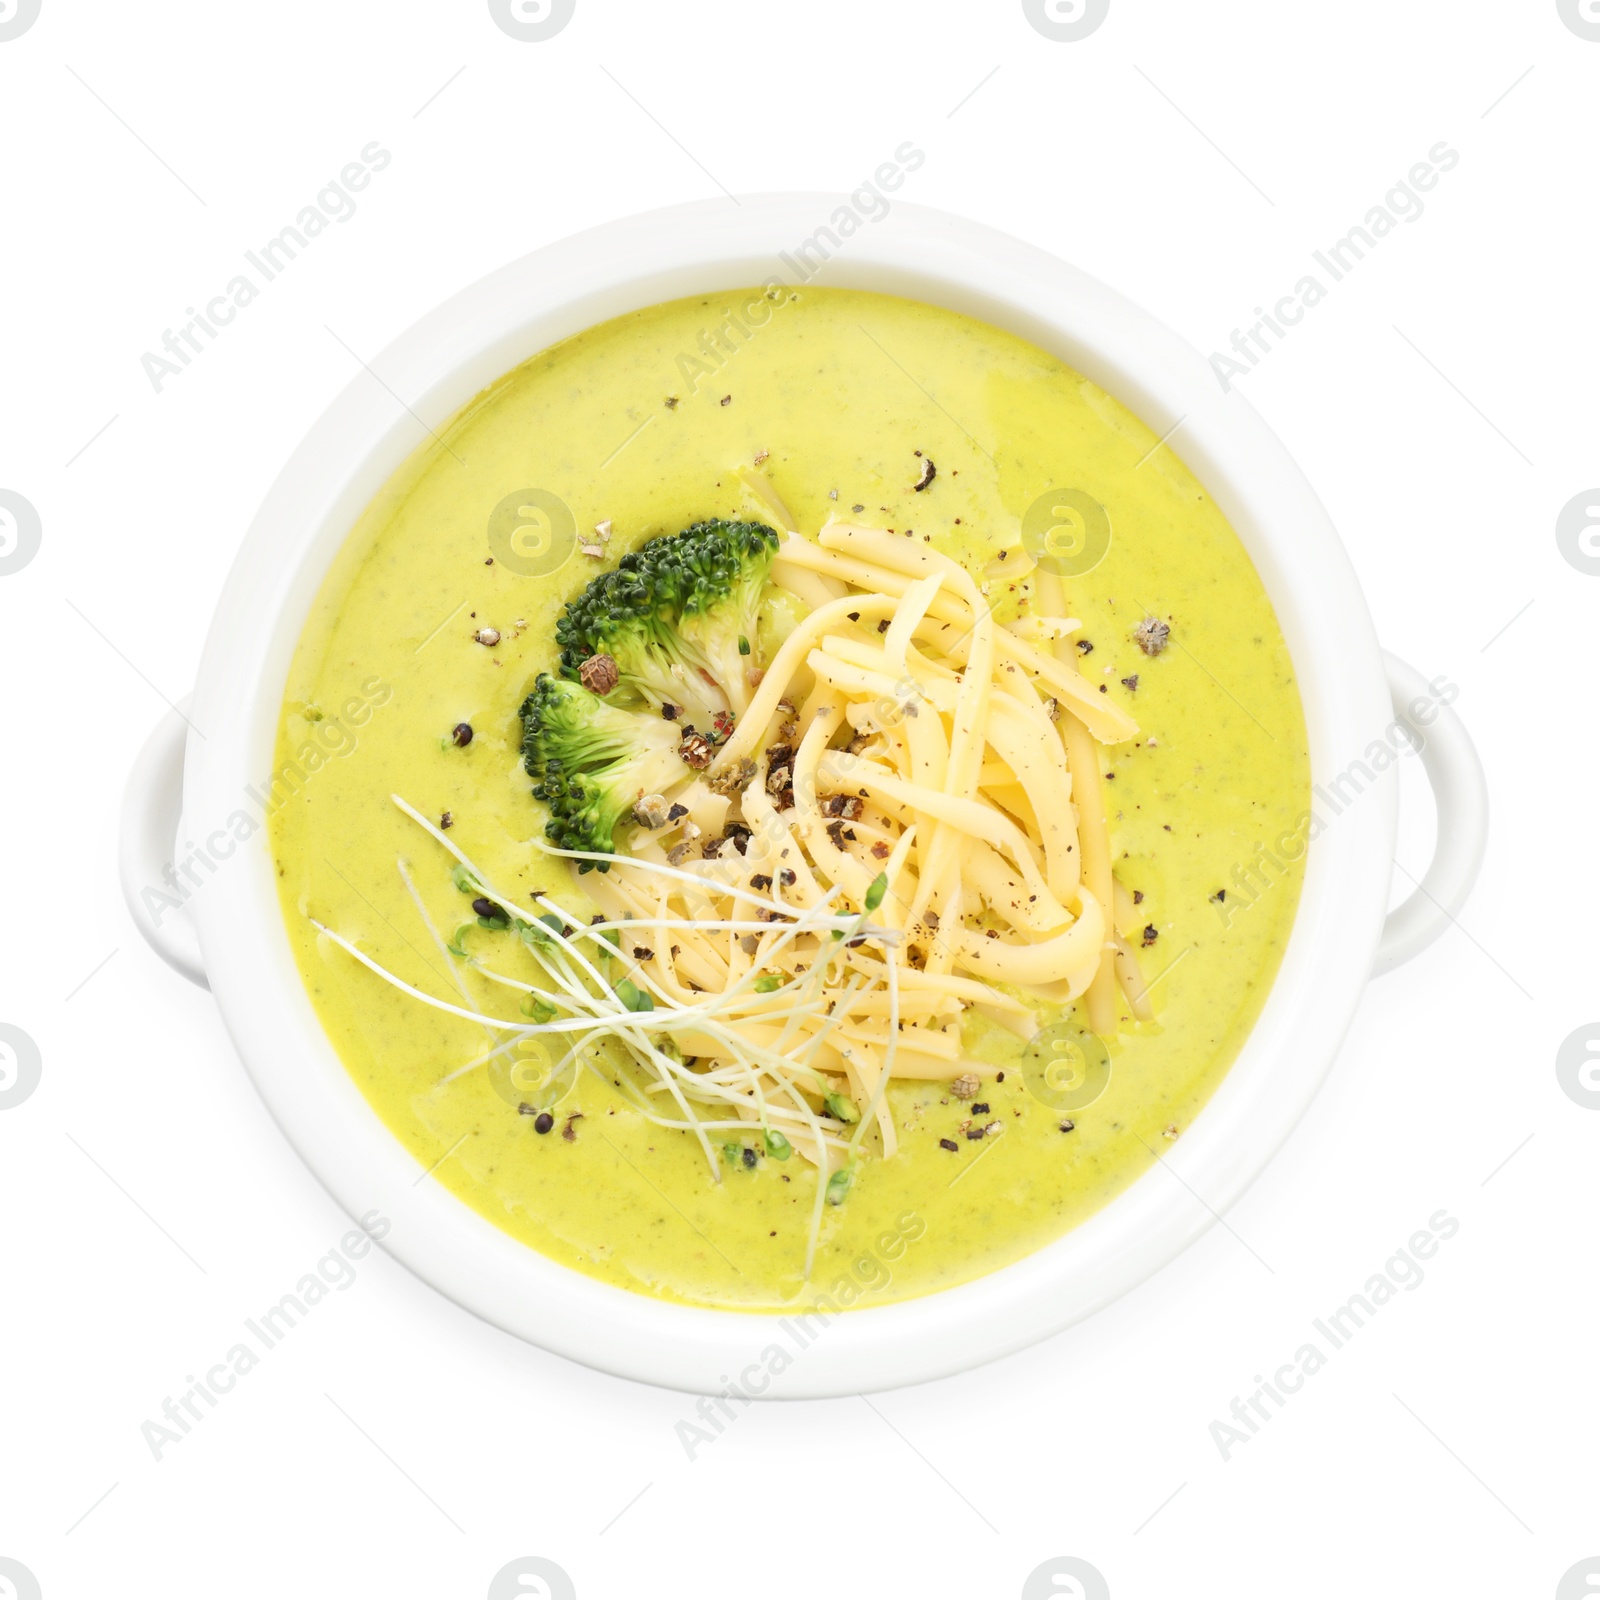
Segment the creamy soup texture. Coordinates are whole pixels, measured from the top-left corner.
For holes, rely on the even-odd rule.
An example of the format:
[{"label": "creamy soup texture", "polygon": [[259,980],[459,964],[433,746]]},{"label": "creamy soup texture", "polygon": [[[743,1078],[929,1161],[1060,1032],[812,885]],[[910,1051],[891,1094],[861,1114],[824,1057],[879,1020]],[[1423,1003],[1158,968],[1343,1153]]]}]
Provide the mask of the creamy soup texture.
[{"label": "creamy soup texture", "polygon": [[[1234,1059],[1271,986],[1296,912],[1309,794],[1306,736],[1290,660],[1267,597],[1236,534],[1176,453],[1113,397],[1028,342],[947,310],[865,292],[811,289],[698,296],[619,317],[538,354],[478,396],[412,456],[362,517],[317,597],[290,671],[277,747],[279,809],[270,835],[289,938],[317,1015],[368,1103],[435,1181],[530,1248],[607,1283],[683,1303],[773,1311],[816,1299],[853,1307],[911,1297],[976,1278],[1048,1243],[1107,1203],[1184,1134]],[[828,1208],[812,1275],[801,1275],[817,1172],[799,1159],[730,1167],[715,1183],[693,1139],[642,1119],[610,1056],[567,1088],[544,1135],[516,1107],[547,1057],[452,1074],[487,1048],[483,1028],[413,1003],[316,932],[314,917],[428,994],[517,1009],[432,939],[396,866],[401,859],[447,940],[462,917],[446,854],[389,801],[396,792],[433,819],[504,889],[547,892],[589,920],[583,881],[528,846],[545,822],[520,763],[518,708],[535,673],[553,667],[557,613],[600,569],[643,541],[710,517],[773,519],[739,476],[741,467],[769,484],[808,535],[834,515],[916,534],[987,581],[1003,616],[1007,586],[996,565],[1040,495],[1069,488],[1106,509],[1111,541],[1098,565],[1063,579],[1084,674],[1138,719],[1138,739],[1105,749],[1102,782],[1117,878],[1139,905],[1133,942],[1153,987],[1154,1021],[1120,1017],[1103,1094],[1067,1109],[1031,1089],[1017,1035],[972,1019],[963,1040],[995,1138],[965,1139],[973,1108],[938,1082],[897,1082],[888,1093],[901,1153],[865,1163],[845,1205]],[[474,928],[468,947],[510,971],[523,953]],[[1150,614],[1170,624],[1168,647],[1147,656],[1133,631]]]}]

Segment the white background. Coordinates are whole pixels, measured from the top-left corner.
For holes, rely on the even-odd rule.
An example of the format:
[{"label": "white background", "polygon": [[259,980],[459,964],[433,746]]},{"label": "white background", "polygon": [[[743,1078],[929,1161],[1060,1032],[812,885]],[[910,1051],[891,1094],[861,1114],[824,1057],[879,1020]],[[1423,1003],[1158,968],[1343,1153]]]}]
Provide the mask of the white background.
[{"label": "white background", "polygon": [[[1596,1017],[1593,636],[1600,581],[1562,561],[1553,532],[1560,507],[1599,481],[1594,189],[1600,48],[1564,26],[1554,1],[1285,5],[1279,0],[1119,0],[1091,39],[1051,43],[1015,4],[579,0],[574,22],[549,43],[514,43],[479,0],[138,6],[45,0],[39,22],[0,49],[0,482],[39,508],[44,545],[26,570],[1,578],[0,1018],[38,1041],[43,1083],[0,1127],[0,1555],[26,1564],[45,1596],[484,1596],[495,1571],[525,1553],[559,1562],[581,1596],[1020,1595],[1029,1572],[1058,1554],[1093,1562],[1117,1600],[1159,1596],[1551,1596],[1572,1564],[1597,1554],[1594,1199],[1600,1116],[1561,1093],[1553,1065],[1559,1041]],[[731,190],[851,189],[909,138],[929,156],[897,198],[965,213],[1050,249],[1127,292],[1208,353],[1284,292],[1441,139],[1461,164],[1241,385],[1300,460],[1342,530],[1387,646],[1454,683],[1489,767],[1496,826],[1483,878],[1457,929],[1369,994],[1327,1087],[1289,1145],[1231,1216],[1168,1270],[1085,1327],[957,1381],[860,1400],[758,1407],[690,1462],[673,1431],[690,1401],[573,1367],[477,1323],[378,1253],[158,1464],[139,1427],[314,1265],[348,1223],[277,1134],[210,1004],[143,948],[116,893],[115,828],[123,775],[150,726],[190,686],[208,617],[247,522],[296,441],[366,358],[451,291],[528,250],[619,214]],[[394,153],[350,220],[331,228],[159,396],[139,362],[372,139]],[[1460,1233],[1260,1434],[1225,1462],[1207,1430],[1442,1207]],[[1432,837],[1427,795],[1408,761],[1400,862],[1420,875]]]}]

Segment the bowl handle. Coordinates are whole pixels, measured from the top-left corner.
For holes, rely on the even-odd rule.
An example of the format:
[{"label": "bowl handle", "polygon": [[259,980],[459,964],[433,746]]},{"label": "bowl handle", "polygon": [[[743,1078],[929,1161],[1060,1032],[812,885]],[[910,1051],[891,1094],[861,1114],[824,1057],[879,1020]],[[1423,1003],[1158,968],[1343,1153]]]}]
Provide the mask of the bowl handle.
[{"label": "bowl handle", "polygon": [[1487,841],[1489,812],[1486,782],[1480,758],[1463,722],[1414,667],[1385,651],[1385,665],[1396,718],[1410,730],[1436,801],[1437,835],[1433,859],[1416,890],[1388,914],[1378,946],[1373,975],[1381,975],[1406,962],[1437,939],[1464,905],[1481,867]]},{"label": "bowl handle", "polygon": [[181,824],[183,777],[187,733],[186,700],[160,721],[145,742],[131,770],[124,795],[119,839],[119,872],[124,897],[135,924],[152,949],[173,968],[201,987],[209,987],[195,925],[184,903],[192,890],[174,866],[175,846]]}]

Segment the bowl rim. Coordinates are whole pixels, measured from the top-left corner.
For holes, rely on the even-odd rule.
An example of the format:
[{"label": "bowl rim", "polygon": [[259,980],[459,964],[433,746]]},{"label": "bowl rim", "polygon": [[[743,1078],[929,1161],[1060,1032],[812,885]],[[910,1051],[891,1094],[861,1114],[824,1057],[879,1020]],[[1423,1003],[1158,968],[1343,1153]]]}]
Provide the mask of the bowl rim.
[{"label": "bowl rim", "polygon": [[[869,289],[943,305],[1028,338],[1104,387],[1154,428],[1175,428],[1174,448],[1222,508],[1256,565],[1291,650],[1305,713],[1315,786],[1359,756],[1392,717],[1378,642],[1355,574],[1328,516],[1285,448],[1238,391],[1224,392],[1204,358],[1147,312],[1051,254],[985,225],[903,201],[847,238],[816,269],[796,245],[821,239],[840,197],[791,192],[669,207],[610,222],[532,252],[460,291],[399,335],[334,399],[285,464],[253,521],[223,589],[202,656],[185,756],[184,833],[239,811],[271,766],[272,740],[291,656],[324,574],[362,510],[417,444],[483,388],[536,351],[612,316],[684,295],[778,282]],[[598,1282],[520,1243],[432,1181],[368,1105],[320,1026],[289,948],[264,829],[191,903],[209,982],[242,1060],[280,1128],[319,1180],[353,1217],[379,1210],[392,1224],[384,1248],[454,1301],[517,1337],[606,1372],[694,1392],[815,1398],[887,1388],[954,1373],[1027,1346],[1094,1313],[1166,1265],[1235,1203],[1292,1131],[1325,1078],[1370,974],[1388,896],[1398,788],[1391,768],[1314,837],[1290,944],[1260,1016],[1223,1081],[1179,1143],[1091,1218],[1029,1256],[974,1281],[903,1302],[823,1316],[803,1343],[772,1314],[685,1307]]]}]

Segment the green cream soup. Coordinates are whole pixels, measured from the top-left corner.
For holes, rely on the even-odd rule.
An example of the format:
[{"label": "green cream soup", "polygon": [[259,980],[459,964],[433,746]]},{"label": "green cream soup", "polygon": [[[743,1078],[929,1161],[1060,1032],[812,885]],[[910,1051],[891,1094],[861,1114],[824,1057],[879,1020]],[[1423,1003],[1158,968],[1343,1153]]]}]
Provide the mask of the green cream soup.
[{"label": "green cream soup", "polygon": [[[686,1304],[772,1311],[824,1296],[839,1306],[882,1304],[972,1280],[1054,1240],[1116,1196],[1191,1124],[1235,1057],[1271,986],[1296,910],[1310,786],[1304,724],[1289,657],[1261,582],[1222,513],[1173,452],[1112,396],[1027,342],[946,310],[864,292],[812,289],[698,296],[617,318],[538,354],[478,396],[405,464],[363,516],[320,591],[293,660],[277,744],[272,841],[289,938],[320,1020],[368,1102],[431,1178],[530,1248],[601,1281]],[[433,821],[450,814],[450,836],[506,894],[548,893],[588,921],[586,881],[532,847],[546,819],[519,761],[519,706],[536,672],[554,667],[557,614],[598,572],[643,541],[710,517],[774,520],[738,474],[762,476],[810,536],[832,515],[925,538],[986,582],[1002,620],[1011,601],[995,566],[1040,495],[1070,486],[1106,509],[1112,538],[1103,560],[1064,582],[1085,676],[1138,719],[1138,739],[1102,751],[1115,875],[1139,904],[1131,941],[1153,986],[1154,1021],[1122,1016],[1100,1097],[1065,1109],[1030,1090],[1020,1036],[969,1017],[962,1044],[997,1136],[964,1138],[973,1111],[940,1082],[896,1081],[888,1094],[901,1152],[862,1163],[845,1204],[827,1207],[812,1274],[803,1276],[817,1171],[797,1156],[724,1166],[716,1182],[695,1139],[642,1118],[622,1056],[605,1053],[568,1083],[545,1135],[517,1108],[547,1057],[460,1069],[488,1048],[483,1027],[412,1001],[315,930],[321,921],[417,990],[515,1018],[517,998],[435,943],[399,871],[402,860],[446,942],[466,914],[444,850],[390,801],[398,793]],[[472,926],[462,947],[487,965],[533,982],[538,971],[514,935]],[[1171,623],[1169,647],[1147,657],[1132,632],[1151,613]],[[611,533],[598,560],[570,542],[605,522]],[[919,493],[919,453],[938,476]]]}]

